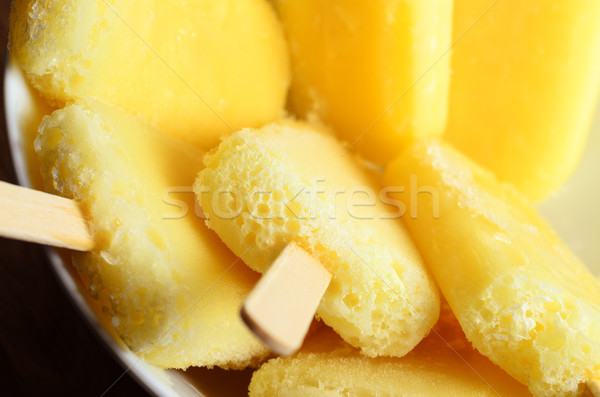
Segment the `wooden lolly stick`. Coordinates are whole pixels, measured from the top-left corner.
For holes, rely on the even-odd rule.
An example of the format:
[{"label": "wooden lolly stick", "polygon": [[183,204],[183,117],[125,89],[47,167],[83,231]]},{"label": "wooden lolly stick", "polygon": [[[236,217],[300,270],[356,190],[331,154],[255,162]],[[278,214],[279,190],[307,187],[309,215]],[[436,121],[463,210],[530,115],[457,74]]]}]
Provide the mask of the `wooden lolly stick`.
[{"label": "wooden lolly stick", "polygon": [[300,348],[321,299],[333,275],[314,258],[292,241],[284,249],[247,297],[241,311],[241,316],[249,328],[268,346],[277,353],[283,355],[290,355]]},{"label": "wooden lolly stick", "polygon": [[91,250],[95,245],[89,230],[88,225],[81,211],[77,202],[64,198],[46,193],[9,184],[4,182],[0,182],[0,236],[25,241],[82,251]]}]

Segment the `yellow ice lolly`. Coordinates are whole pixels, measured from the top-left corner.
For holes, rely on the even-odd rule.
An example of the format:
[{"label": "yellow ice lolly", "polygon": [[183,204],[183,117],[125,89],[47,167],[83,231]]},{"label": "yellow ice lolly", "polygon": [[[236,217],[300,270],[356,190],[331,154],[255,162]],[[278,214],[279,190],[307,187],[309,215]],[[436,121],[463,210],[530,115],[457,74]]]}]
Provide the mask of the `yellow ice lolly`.
[{"label": "yellow ice lolly", "polygon": [[512,186],[499,183],[492,173],[479,167],[449,146],[431,139],[411,146],[388,166],[385,179],[387,183],[406,187],[405,200],[415,211],[404,218],[410,232],[467,336],[476,348],[539,396],[562,395],[584,391],[586,381],[600,370],[600,283],[584,266]]},{"label": "yellow ice lolly", "polygon": [[57,111],[43,120],[35,144],[47,190],[79,201],[89,219],[96,245],[92,252],[72,254],[73,263],[93,298],[129,348],[151,363],[163,367],[185,368],[189,366],[221,366],[227,368],[241,368],[255,363],[268,352],[247,330],[239,317],[239,306],[257,279],[198,219],[194,210],[194,195],[191,189],[197,170],[201,168],[202,152],[161,133],[156,129],[114,107],[90,100],[84,100]]},{"label": "yellow ice lolly", "polygon": [[380,201],[378,185],[350,155],[342,156],[344,149],[333,137],[324,134],[305,124],[290,122],[280,122],[258,129],[245,129],[230,136],[205,159],[206,168],[200,172],[194,189],[208,218],[207,224],[219,235],[224,242],[254,270],[264,272],[288,243],[294,241],[320,261],[333,275],[316,313],[347,341],[369,356],[402,356],[412,349],[429,331],[438,317],[439,299],[437,290],[423,264],[421,258],[396,214]]},{"label": "yellow ice lolly", "polygon": [[596,0],[548,1],[527,0],[490,2],[475,0],[455,0],[454,5],[454,38],[459,40],[453,48],[448,130],[445,136],[457,149],[494,172],[500,180],[514,183],[529,199],[540,200],[559,187],[574,170],[580,158],[587,136],[600,85],[600,2]]},{"label": "yellow ice lolly", "polygon": [[452,12],[452,1],[448,0],[380,0],[372,1],[350,0],[275,0],[276,7],[282,21],[290,49],[293,75],[289,102],[293,111],[300,116],[305,117],[315,114],[334,129],[347,144],[375,163],[384,163],[392,159],[402,147],[415,138],[439,136],[446,127],[449,77],[449,57],[447,53],[450,47]]},{"label": "yellow ice lolly", "polygon": [[527,389],[471,347],[453,316],[442,311],[441,317],[433,332],[404,358],[369,358],[363,356],[342,341],[330,329],[324,329],[307,341],[302,350],[293,357],[271,359],[255,372],[249,387],[251,397],[266,396],[415,396],[529,396]]},{"label": "yellow ice lolly", "polygon": [[146,1],[134,0],[89,1],[77,0],[59,0],[47,1],[17,0],[12,3],[9,44],[11,52],[25,72],[30,82],[51,102],[60,105],[82,97],[94,97],[115,105],[158,125],[163,131],[208,150],[217,144],[220,136],[248,126],[260,126],[279,117],[284,104],[290,77],[287,51],[282,30],[271,5],[265,0]]}]

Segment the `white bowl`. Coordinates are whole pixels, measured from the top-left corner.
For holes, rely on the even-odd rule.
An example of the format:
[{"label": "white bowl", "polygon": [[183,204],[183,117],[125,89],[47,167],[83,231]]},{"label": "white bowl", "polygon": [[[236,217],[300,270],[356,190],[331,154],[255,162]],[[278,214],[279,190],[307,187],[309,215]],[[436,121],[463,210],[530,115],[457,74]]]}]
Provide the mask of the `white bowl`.
[{"label": "white bowl", "polygon": [[[591,131],[588,144],[580,165],[568,182],[555,194],[539,206],[541,213],[550,221],[572,249],[589,267],[596,276],[600,273],[600,191],[600,108],[599,106]],[[132,375],[153,394],[164,396],[201,396],[209,390],[218,390],[219,384],[225,385],[231,381],[240,382],[233,373],[203,371],[200,375],[199,370],[185,371],[165,370],[147,364],[140,360],[120,343],[114,333],[104,327],[92,308],[90,299],[73,269],[59,254],[57,250],[48,248],[47,252],[53,269],[62,285],[86,320],[91,324],[108,348],[121,363],[126,371]],[[5,70],[5,99],[7,126],[10,146],[19,183],[24,186],[32,187],[25,143],[25,132],[32,120],[39,116],[40,108],[28,87],[19,68],[9,60]],[[212,377],[217,380],[213,382],[206,380]]]}]

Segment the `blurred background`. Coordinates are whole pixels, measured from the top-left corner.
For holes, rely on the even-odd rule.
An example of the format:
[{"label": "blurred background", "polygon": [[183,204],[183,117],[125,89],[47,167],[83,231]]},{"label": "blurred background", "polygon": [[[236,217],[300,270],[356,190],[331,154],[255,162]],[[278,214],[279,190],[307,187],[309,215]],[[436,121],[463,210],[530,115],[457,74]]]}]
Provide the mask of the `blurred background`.
[{"label": "blurred background", "polygon": [[[146,395],[145,391],[128,375],[123,376],[114,386],[110,387],[125,370],[114,360],[74,307],[57,282],[41,246],[0,238],[0,396],[58,395],[65,396],[129,396]],[[17,183],[7,142],[3,95],[0,113],[0,180],[12,183]],[[0,0],[0,55],[4,69],[10,0]],[[0,92],[4,92],[3,72]]]}]

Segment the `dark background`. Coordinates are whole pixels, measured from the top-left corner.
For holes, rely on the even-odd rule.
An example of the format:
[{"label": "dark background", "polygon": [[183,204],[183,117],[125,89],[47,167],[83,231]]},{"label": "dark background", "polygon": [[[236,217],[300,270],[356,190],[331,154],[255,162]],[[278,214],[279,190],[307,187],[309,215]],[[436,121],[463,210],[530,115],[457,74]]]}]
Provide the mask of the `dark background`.
[{"label": "dark background", "polygon": [[[102,343],[84,321],[63,291],[54,276],[41,246],[0,238],[0,396],[40,395],[49,396],[101,396],[124,371],[108,352]],[[7,142],[3,100],[0,112],[0,180],[16,183],[14,171]],[[125,375],[107,392],[105,396],[132,395],[147,395],[131,376]],[[0,52],[2,71],[4,67],[10,0],[0,0]],[[4,92],[2,72],[1,92]]]}]

